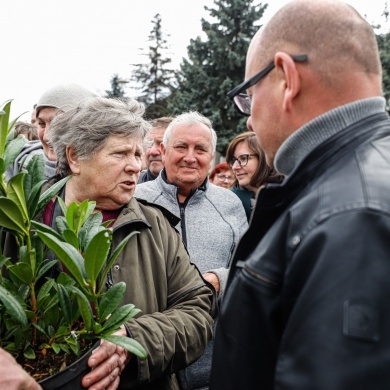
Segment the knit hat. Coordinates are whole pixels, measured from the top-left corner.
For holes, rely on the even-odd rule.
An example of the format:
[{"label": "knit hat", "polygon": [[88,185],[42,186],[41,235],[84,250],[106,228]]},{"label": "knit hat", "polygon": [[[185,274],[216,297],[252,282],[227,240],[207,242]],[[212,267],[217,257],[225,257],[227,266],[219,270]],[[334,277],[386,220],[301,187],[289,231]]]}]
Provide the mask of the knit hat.
[{"label": "knit hat", "polygon": [[45,92],[43,94],[38,101],[36,108],[36,114],[37,116],[41,108],[46,107],[50,107],[59,109],[65,112],[73,106],[77,105],[83,101],[89,98],[98,96],[85,88],[79,85],[75,84],[63,84],[53,87]]}]

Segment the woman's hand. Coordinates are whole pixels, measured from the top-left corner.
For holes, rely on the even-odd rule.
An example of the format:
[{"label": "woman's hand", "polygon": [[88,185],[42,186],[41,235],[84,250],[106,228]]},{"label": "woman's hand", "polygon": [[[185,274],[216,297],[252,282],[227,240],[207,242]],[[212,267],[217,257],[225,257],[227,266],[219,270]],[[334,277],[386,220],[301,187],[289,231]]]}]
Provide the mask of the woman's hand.
[{"label": "woman's hand", "polygon": [[41,386],[25,371],[23,369],[9,353],[0,348],[0,389],[15,390],[42,390]]},{"label": "woman's hand", "polygon": [[[118,388],[120,381],[120,375],[124,368],[130,356],[126,350],[107,341],[103,341],[99,347],[94,350],[88,361],[88,364],[92,371],[82,378],[82,385],[91,390],[114,390]],[[122,326],[120,330],[114,334],[116,335],[127,336],[124,326]]]}]

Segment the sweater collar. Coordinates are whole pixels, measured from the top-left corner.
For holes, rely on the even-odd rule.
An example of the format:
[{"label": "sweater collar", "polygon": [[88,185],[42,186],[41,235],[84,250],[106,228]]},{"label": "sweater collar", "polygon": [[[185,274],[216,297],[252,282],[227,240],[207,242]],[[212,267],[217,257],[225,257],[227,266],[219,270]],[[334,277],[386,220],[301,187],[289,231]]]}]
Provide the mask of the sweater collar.
[{"label": "sweater collar", "polygon": [[278,172],[287,176],[297,167],[302,160],[312,152],[315,148],[328,139],[345,128],[363,119],[375,114],[385,111],[385,99],[381,97],[374,97],[361,100],[344,105],[325,113],[309,122],[300,128],[287,138],[276,153],[274,164]]},{"label": "sweater collar", "polygon": [[[195,193],[196,191],[197,190],[206,191],[208,183],[208,179],[206,176],[206,178],[204,181],[198,188],[191,190],[191,195]],[[163,169],[160,173],[161,177],[166,184],[174,186],[177,188],[179,187],[174,183],[172,183],[168,181],[165,168],[163,168]]]}]

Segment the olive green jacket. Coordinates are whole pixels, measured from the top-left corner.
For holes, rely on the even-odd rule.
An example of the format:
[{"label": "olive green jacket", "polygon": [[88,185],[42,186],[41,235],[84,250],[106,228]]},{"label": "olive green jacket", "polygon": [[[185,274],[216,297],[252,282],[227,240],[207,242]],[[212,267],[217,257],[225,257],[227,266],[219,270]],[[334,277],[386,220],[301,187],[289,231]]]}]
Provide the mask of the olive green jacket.
[{"label": "olive green jacket", "polygon": [[[215,302],[213,290],[207,284],[194,264],[190,260],[180,235],[171,225],[177,224],[177,218],[159,206],[141,203],[134,198],[123,209],[113,226],[113,249],[132,231],[141,232],[131,238],[113,266],[106,282],[108,289],[111,285],[125,280],[127,288],[122,303],[132,303],[142,311],[137,318],[128,322],[126,326],[129,336],[135,339],[146,349],[149,357],[142,361],[133,355],[128,365],[121,375],[120,389],[180,389],[174,373],[196,360],[203,352],[212,335],[212,317]],[[4,250],[4,255],[15,253],[15,248],[10,245],[13,240],[8,237]],[[42,221],[42,212],[37,219]]]},{"label": "olive green jacket", "polygon": [[[188,365],[201,355],[212,335],[212,318],[213,292],[206,284],[195,265],[190,263],[189,256],[178,233],[159,209],[149,204],[143,204],[133,198],[119,216],[114,225],[114,247],[134,229],[141,233],[133,236],[112,268],[107,283],[127,282],[127,287],[123,302],[132,303],[143,312],[136,320],[128,322],[128,333],[146,348],[149,356],[145,361],[133,359],[128,368],[121,376],[121,389],[134,388],[137,384],[146,383],[140,388],[151,389],[179,389],[176,380],[171,374]],[[170,215],[174,224],[176,217]],[[145,384],[156,379],[155,383]]]}]

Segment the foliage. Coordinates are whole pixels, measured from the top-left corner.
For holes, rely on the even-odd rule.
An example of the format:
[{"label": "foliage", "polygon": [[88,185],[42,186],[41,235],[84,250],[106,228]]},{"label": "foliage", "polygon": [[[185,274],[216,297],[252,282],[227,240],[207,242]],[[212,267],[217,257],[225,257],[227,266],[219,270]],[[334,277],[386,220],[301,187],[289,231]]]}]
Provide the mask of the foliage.
[{"label": "foliage", "polygon": [[111,80],[111,90],[106,90],[106,97],[109,98],[124,98],[125,94],[124,90],[123,89],[123,82],[120,78],[118,74],[114,74]]},{"label": "foliage", "polygon": [[183,60],[178,78],[178,87],[171,99],[169,107],[175,115],[190,110],[198,111],[213,121],[213,125],[218,135],[218,151],[224,154],[229,143],[234,136],[246,130],[245,119],[238,114],[233,105],[226,96],[229,91],[244,80],[245,58],[249,43],[251,38],[259,28],[259,22],[267,6],[262,4],[252,5],[253,0],[215,0],[215,8],[204,7],[210,14],[212,22],[202,19],[202,29],[208,38],[205,42],[199,37],[191,41],[188,47],[188,59]]},{"label": "foliage", "polygon": [[147,63],[135,64],[131,80],[139,85],[140,94],[136,99],[146,104],[146,116],[152,119],[155,118],[169,115],[167,96],[171,94],[175,72],[167,67],[172,62],[167,52],[169,48],[166,37],[169,37],[169,35],[164,34],[162,28],[162,20],[160,15],[157,13],[152,21],[153,26],[148,40],[150,43],[148,53],[142,54],[147,57]]},{"label": "foliage", "polygon": [[[26,358],[35,359],[37,350],[53,349],[57,354],[62,352],[80,354],[80,339],[106,339],[119,345],[141,358],[146,358],[146,352],[140,344],[131,338],[111,335],[140,311],[130,304],[119,307],[125,288],[125,283],[119,283],[107,291],[103,291],[104,281],[110,268],[122,249],[135,232],[127,236],[114,251],[111,247],[112,230],[102,223],[102,213],[94,213],[95,203],[87,200],[79,204],[73,203],[66,207],[63,201],[59,200],[64,215],[56,219],[57,231],[43,224],[33,221],[37,214],[59,191],[69,177],[63,179],[41,194],[44,174],[41,162],[35,156],[27,166],[28,173],[21,171],[6,184],[3,182],[4,171],[12,161],[10,154],[14,154],[18,139],[5,142],[12,126],[8,125],[10,106],[8,101],[0,114],[0,171],[1,175],[0,218],[1,229],[13,235],[18,247],[18,263],[0,253],[0,266],[4,271],[0,278],[0,342],[2,347],[16,356],[23,354]],[[56,278],[53,271],[58,264],[58,258],[67,272],[60,272]]]},{"label": "foliage", "polygon": [[[390,31],[386,31],[382,26],[378,25],[377,26],[373,26],[374,30],[382,30],[376,34],[377,41],[378,43],[381,61],[383,74],[383,82],[382,80],[383,87],[383,91],[387,104],[387,108],[389,111],[390,103]],[[389,10],[388,9],[388,2],[386,2],[384,10],[382,15],[385,19],[385,25],[388,25]]]}]

